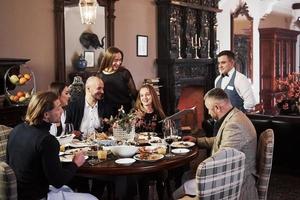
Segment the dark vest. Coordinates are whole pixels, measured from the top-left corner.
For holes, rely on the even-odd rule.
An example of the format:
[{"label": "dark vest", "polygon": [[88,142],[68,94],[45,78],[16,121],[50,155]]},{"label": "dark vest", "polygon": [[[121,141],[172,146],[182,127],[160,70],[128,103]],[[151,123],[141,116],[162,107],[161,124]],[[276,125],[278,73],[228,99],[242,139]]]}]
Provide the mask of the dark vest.
[{"label": "dark vest", "polygon": [[[234,81],[236,76],[236,72],[235,70],[228,84],[224,89],[224,90],[228,96],[230,100],[232,105],[242,111],[245,112],[245,110],[243,106],[244,104],[244,100],[240,97],[235,88]],[[216,86],[216,88],[221,88],[221,85],[223,77],[221,75],[221,78],[217,81]],[[229,87],[233,88],[232,90],[228,89],[228,87],[231,88]]]}]

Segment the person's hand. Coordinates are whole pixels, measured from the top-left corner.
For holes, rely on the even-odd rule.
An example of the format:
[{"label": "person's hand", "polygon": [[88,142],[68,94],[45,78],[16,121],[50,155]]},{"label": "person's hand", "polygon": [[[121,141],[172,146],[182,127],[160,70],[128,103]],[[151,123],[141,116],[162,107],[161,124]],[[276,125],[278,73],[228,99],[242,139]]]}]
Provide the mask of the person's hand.
[{"label": "person's hand", "polygon": [[135,114],[138,119],[143,119],[145,114],[140,110],[135,110]]},{"label": "person's hand", "polygon": [[85,162],[85,159],[83,151],[78,151],[80,152],[76,152],[74,156],[72,161],[78,166],[76,167],[78,167],[82,166]]},{"label": "person's hand", "polygon": [[185,141],[195,142],[194,143],[196,142],[196,138],[192,136],[184,136],[182,140]]},{"label": "person's hand", "polygon": [[71,133],[75,135],[75,137],[81,137],[81,132],[77,130],[75,130]]},{"label": "person's hand", "polygon": [[82,133],[80,131],[76,130],[75,129],[72,133],[74,136],[75,134],[74,139],[79,139],[80,141],[82,137]]}]

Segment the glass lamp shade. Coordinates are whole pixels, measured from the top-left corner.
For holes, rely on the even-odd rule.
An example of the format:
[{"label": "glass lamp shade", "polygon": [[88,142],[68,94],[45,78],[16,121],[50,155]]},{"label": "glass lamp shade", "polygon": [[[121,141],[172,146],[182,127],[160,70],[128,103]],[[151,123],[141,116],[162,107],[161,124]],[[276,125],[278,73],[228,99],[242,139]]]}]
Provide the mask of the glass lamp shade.
[{"label": "glass lamp shade", "polygon": [[80,0],[79,4],[81,19],[82,24],[95,24],[96,19],[97,9],[98,5],[97,0]]}]

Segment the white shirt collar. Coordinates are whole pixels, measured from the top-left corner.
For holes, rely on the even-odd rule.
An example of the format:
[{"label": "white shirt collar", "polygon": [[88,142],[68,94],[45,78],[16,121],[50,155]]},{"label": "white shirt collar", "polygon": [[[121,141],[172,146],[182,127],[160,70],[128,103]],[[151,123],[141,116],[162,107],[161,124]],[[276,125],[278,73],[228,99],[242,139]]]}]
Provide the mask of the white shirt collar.
[{"label": "white shirt collar", "polygon": [[85,100],[85,108],[89,108],[92,109],[96,108],[97,110],[98,106],[98,100],[94,106],[90,106],[86,99]]}]

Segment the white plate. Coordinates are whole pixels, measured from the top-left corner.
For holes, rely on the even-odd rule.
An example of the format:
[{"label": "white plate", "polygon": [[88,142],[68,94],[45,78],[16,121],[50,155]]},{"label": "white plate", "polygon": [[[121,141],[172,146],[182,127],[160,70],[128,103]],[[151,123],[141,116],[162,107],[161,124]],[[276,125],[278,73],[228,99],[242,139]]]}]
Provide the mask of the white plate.
[{"label": "white plate", "polygon": [[74,148],[87,147],[92,145],[93,144],[86,142],[82,141],[78,141],[74,140],[69,144],[69,146]]},{"label": "white plate", "polygon": [[185,154],[189,152],[191,150],[184,148],[175,148],[177,149],[172,149],[171,152],[175,154]]},{"label": "white plate", "polygon": [[163,158],[164,156],[165,155],[159,154],[150,154],[150,155],[149,159],[142,159],[140,158],[140,154],[138,154],[134,156],[134,160],[135,159],[140,161],[153,162],[157,161]]},{"label": "white plate", "polygon": [[77,152],[82,151],[86,152],[91,150],[91,148],[89,147],[85,147],[81,148],[69,149],[64,152],[64,154],[73,154]]},{"label": "white plate", "polygon": [[178,148],[189,148],[194,146],[196,144],[194,142],[184,141],[180,141],[176,142],[173,142],[171,145],[171,147]]},{"label": "white plate", "polygon": [[[61,162],[72,162],[74,155],[63,155],[59,157]],[[85,159],[88,159],[88,156],[84,156]]]},{"label": "white plate", "polygon": [[115,160],[115,163],[122,165],[128,166],[135,162],[136,160],[132,158],[123,158]]}]

